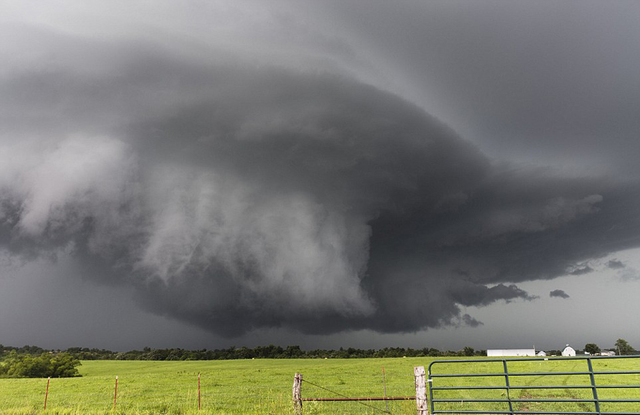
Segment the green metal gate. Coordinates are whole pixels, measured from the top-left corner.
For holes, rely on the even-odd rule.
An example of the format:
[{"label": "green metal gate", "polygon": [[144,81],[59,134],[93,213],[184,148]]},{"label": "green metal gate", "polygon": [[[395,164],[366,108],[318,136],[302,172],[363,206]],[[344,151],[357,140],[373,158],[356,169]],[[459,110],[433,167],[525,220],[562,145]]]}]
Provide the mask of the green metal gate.
[{"label": "green metal gate", "polygon": [[640,356],[582,356],[578,357],[549,357],[504,359],[436,360],[429,365],[428,376],[431,414],[569,414],[640,415]]}]

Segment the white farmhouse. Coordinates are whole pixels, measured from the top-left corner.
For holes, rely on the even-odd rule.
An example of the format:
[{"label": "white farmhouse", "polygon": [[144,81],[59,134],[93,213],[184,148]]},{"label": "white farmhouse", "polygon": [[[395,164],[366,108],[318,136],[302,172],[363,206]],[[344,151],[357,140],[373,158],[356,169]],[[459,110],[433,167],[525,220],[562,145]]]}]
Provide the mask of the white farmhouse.
[{"label": "white farmhouse", "polygon": [[537,354],[537,356],[543,357],[548,355],[546,353],[545,351],[540,351]]},{"label": "white farmhouse", "polygon": [[576,356],[576,353],[574,349],[567,344],[565,348],[563,350],[561,354],[563,355],[561,356]]},{"label": "white farmhouse", "polygon": [[512,356],[510,357],[517,356],[515,357],[522,356],[535,356],[535,349],[487,349],[487,356],[492,357],[499,357]]}]

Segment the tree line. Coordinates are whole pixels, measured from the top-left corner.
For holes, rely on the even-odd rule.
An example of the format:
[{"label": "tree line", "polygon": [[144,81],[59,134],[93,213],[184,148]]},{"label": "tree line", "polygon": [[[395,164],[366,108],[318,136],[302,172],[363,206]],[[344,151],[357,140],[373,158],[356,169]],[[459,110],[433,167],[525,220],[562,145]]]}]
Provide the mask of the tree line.
[{"label": "tree line", "polygon": [[463,356],[486,356],[486,350],[477,350],[468,346],[458,351],[447,350],[443,351],[438,349],[425,347],[420,349],[397,347],[388,347],[380,349],[364,349],[352,348],[303,350],[297,345],[284,347],[272,345],[252,347],[231,347],[223,349],[209,349],[191,350],[179,348],[157,349],[146,347],[141,350],[133,350],[125,352],[117,352],[104,349],[73,347],[63,350],[48,350],[35,346],[12,347],[0,345],[0,359],[9,353],[37,355],[49,353],[65,353],[79,360],[169,360],[222,360],[245,359],[259,359],[263,358],[276,359],[303,358],[376,358],[399,357],[428,357]]},{"label": "tree line", "polygon": [[[63,350],[48,350],[35,346],[26,346],[18,347],[4,346],[0,344],[0,377],[2,369],[6,371],[8,361],[27,367],[28,360],[21,362],[17,361],[22,355],[39,356],[45,356],[44,359],[50,359],[46,356],[57,356],[68,355],[70,359],[78,361],[85,360],[151,360],[160,361],[201,360],[265,359],[314,358],[379,358],[414,357],[486,356],[486,350],[476,350],[469,346],[457,351],[448,350],[444,351],[434,348],[423,347],[419,349],[399,347],[387,347],[379,349],[364,349],[352,348],[303,350],[297,345],[284,347],[272,345],[252,347],[231,347],[223,349],[209,349],[191,350],[179,348],[157,349],[146,347],[141,350],[133,350],[125,352],[117,352],[104,349],[73,347]],[[624,339],[618,339],[611,349],[620,355],[631,355],[638,352]],[[588,343],[583,351],[593,354],[600,353],[600,349],[595,343]],[[550,354],[560,354],[560,350],[550,350]]]}]

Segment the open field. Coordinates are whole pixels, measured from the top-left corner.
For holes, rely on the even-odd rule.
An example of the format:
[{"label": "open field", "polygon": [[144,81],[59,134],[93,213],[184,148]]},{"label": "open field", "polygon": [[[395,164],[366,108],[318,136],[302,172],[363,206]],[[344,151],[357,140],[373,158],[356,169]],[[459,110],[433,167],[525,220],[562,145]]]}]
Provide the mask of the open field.
[{"label": "open field", "polygon": [[[47,414],[94,414],[110,413],[113,405],[115,375],[118,376],[117,414],[178,414],[197,413],[197,373],[201,374],[202,414],[292,414],[291,396],[294,373],[299,372],[309,381],[351,396],[383,396],[382,365],[386,368],[387,394],[397,396],[411,396],[415,395],[413,369],[414,365],[425,365],[428,361],[424,359],[329,359],[193,361],[159,362],[149,361],[85,361],[79,368],[83,378],[51,379]],[[0,414],[38,413],[43,408],[46,379],[0,379]],[[305,403],[305,414],[340,413],[367,413],[368,407],[354,403]],[[302,392],[304,397],[330,397],[329,393],[304,382]],[[415,402],[389,402],[391,408],[415,408]],[[377,402],[376,406],[384,408],[384,403]]]},{"label": "open field", "polygon": [[[382,366],[386,372],[387,396],[411,396],[415,395],[413,366],[428,366],[433,358],[391,358],[387,359],[324,359],[193,361],[160,362],[150,361],[84,361],[80,368],[81,378],[52,379],[49,390],[47,414],[246,414],[292,414],[291,396],[293,377],[296,372],[302,373],[305,380],[302,387],[302,397],[336,397],[328,391],[318,388],[314,384],[350,397],[383,395]],[[46,379],[0,379],[0,414],[18,415],[43,413]],[[382,413],[364,405],[352,402],[304,402],[304,414]],[[587,364],[583,361],[540,361],[510,365],[509,372],[583,371]],[[513,378],[512,384],[579,385],[589,383],[588,376],[559,375],[550,377]],[[453,365],[435,364],[434,373],[502,371],[495,363],[460,363]],[[581,398],[590,394],[592,390],[572,391],[513,390],[511,398],[544,397]],[[638,359],[594,361],[594,370],[639,370]],[[640,375],[612,375],[598,377],[598,384],[640,384]],[[396,414],[415,414],[415,401],[388,401],[389,412]],[[640,394],[638,389],[601,391],[610,399],[637,398]],[[438,398],[467,399],[478,397],[478,391],[441,391]],[[462,408],[458,402],[435,407],[440,410],[479,409],[468,404]],[[615,404],[619,406],[603,408],[608,411],[638,411],[634,404]],[[555,410],[590,411],[586,404],[572,404]],[[504,390],[482,392],[482,398],[504,398]],[[197,373],[201,375],[202,410],[198,412]],[[539,404],[520,404],[516,410],[544,410]],[[504,385],[504,377],[483,379],[484,384]],[[117,407],[113,410],[114,386],[116,374],[118,378]],[[438,378],[433,381],[438,386],[451,385],[452,379]],[[384,410],[385,402],[370,402],[371,406]],[[465,378],[458,385],[471,385],[477,380]],[[499,407],[484,404],[484,408],[506,409]]]}]

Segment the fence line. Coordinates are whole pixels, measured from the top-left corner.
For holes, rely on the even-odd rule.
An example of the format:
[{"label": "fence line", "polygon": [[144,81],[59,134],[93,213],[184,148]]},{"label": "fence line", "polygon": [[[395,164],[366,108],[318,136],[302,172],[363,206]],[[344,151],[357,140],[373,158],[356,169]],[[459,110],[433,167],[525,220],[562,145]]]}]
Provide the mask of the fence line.
[{"label": "fence line", "polygon": [[117,386],[115,376],[98,376],[90,378],[90,385],[82,384],[83,378],[48,378],[20,379],[19,388],[10,388],[6,391],[1,382],[7,381],[11,382],[19,379],[0,379],[0,413],[9,410],[36,410],[75,409],[79,414],[83,411],[126,412],[140,409],[140,399],[144,400],[144,407],[151,413],[166,405],[188,411],[201,411],[205,413],[227,410],[240,413],[251,408],[265,408],[265,412],[273,412],[272,408],[289,407],[288,387],[280,385],[256,385],[255,379],[247,378],[248,384],[236,384],[232,381],[217,379],[208,381],[206,376],[195,374],[189,377],[181,376],[175,381],[168,383],[145,383],[152,378],[147,374],[140,376],[131,375],[117,377]]},{"label": "fence line", "polygon": [[[289,395],[284,391],[290,388],[279,385],[257,385],[250,375],[247,379],[250,384],[234,385],[233,381],[219,378],[207,385],[206,378],[195,373],[190,376],[180,375],[175,379],[166,379],[171,383],[145,382],[154,378],[150,375],[102,376],[91,377],[91,385],[80,387],[82,378],[50,379],[23,379],[25,387],[3,391],[0,397],[0,412],[13,408],[47,409],[60,408],[75,408],[79,411],[128,411],[137,406],[140,399],[144,397],[146,401],[145,406],[152,412],[156,406],[168,405],[179,407],[183,410],[214,411],[234,408],[238,411],[253,407],[257,408],[261,407],[273,414],[273,408],[286,408],[290,406]],[[334,379],[331,375],[329,385],[306,381],[310,387],[324,388],[330,393],[339,397],[336,402],[354,401],[356,405],[369,408],[378,412],[389,413],[388,408],[381,409],[367,403],[377,398],[350,398],[348,389],[353,387],[338,383],[353,373],[343,373]],[[360,385],[368,385],[370,394],[373,379],[377,380],[381,390],[387,386],[382,376],[357,376],[362,381]],[[384,401],[415,400],[415,397],[388,397],[385,390]],[[403,374],[393,374],[387,377],[397,382],[406,378]],[[306,397],[305,401],[327,401],[320,397],[316,399]],[[352,412],[356,408],[350,408],[343,413]]]},{"label": "fence line", "polygon": [[[381,409],[363,402],[380,401],[401,401],[416,400],[417,415],[428,415],[426,388],[425,370],[423,366],[414,368],[414,375],[416,395],[409,397],[386,397],[386,384],[384,380],[384,373],[383,371],[384,397],[350,397],[304,379],[301,373],[296,373],[294,377],[293,390],[293,400],[294,412],[297,414],[302,414],[303,407],[302,402],[356,402],[379,412],[391,414],[387,409]],[[302,394],[301,390],[303,382],[338,396],[340,398],[302,398]]]},{"label": "fence line", "polygon": [[[73,398],[90,396],[111,399],[112,410],[116,410],[119,404],[127,405],[126,400],[122,402],[123,397],[133,390],[135,395],[140,394],[147,396],[151,395],[168,397],[182,394],[187,399],[194,400],[194,407],[202,410],[202,397],[240,396],[247,398],[247,394],[241,394],[234,395],[222,393],[202,393],[202,389],[216,387],[210,386],[201,389],[199,373],[197,379],[190,384],[181,383],[163,384],[141,384],[130,382],[131,378],[124,380],[115,375],[115,382],[109,387],[104,377],[105,383],[96,385],[103,392],[70,392],[69,388],[63,389],[53,386],[57,383],[48,376],[44,390],[44,401],[41,407],[45,411],[52,403],[55,407],[57,403],[66,403]],[[9,394],[3,394],[7,401],[16,403],[20,405],[30,401],[29,396],[33,396],[33,393],[22,394],[12,390]],[[108,401],[96,402],[100,399],[93,399],[89,402],[83,402],[82,405],[86,407],[106,406]],[[141,391],[143,388],[174,388],[173,393]],[[255,395],[263,400],[265,396]],[[3,406],[0,411],[9,408]],[[30,390],[35,391],[31,386]]]}]

